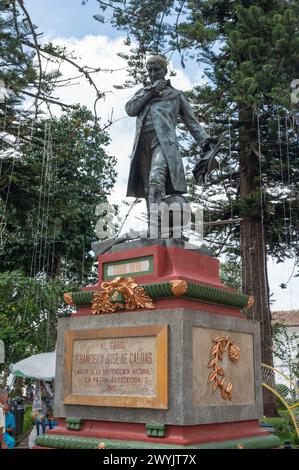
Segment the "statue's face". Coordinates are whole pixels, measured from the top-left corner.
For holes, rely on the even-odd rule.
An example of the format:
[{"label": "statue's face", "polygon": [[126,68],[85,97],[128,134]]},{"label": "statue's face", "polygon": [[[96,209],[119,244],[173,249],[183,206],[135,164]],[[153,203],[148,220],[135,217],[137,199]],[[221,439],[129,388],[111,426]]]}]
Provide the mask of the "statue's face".
[{"label": "statue's face", "polygon": [[162,64],[160,64],[156,62],[152,62],[152,63],[147,64],[147,69],[150,80],[153,84],[156,80],[160,80],[165,78],[167,72],[166,71]]}]

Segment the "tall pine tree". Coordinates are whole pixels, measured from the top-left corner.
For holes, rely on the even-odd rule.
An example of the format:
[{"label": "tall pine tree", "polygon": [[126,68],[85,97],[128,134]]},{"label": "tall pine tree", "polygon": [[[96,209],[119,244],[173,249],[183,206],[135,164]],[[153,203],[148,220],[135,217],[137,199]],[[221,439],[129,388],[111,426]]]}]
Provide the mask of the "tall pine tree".
[{"label": "tall pine tree", "polygon": [[[97,204],[105,201],[115,180],[114,159],[104,150],[109,141],[107,133],[102,130],[98,119],[87,109],[73,104],[67,105],[52,98],[61,72],[44,66],[45,57],[52,64],[66,60],[79,69],[81,74],[93,84],[88,67],[77,65],[73,56],[62,47],[46,44],[41,45],[38,29],[32,22],[23,0],[0,0],[0,90],[0,268],[1,272],[22,268],[27,275],[35,275],[42,270],[53,276],[60,273],[66,258],[69,257],[69,268],[77,279],[81,281],[83,266],[86,275],[91,267],[90,244],[94,237],[95,209]],[[53,103],[61,105],[63,113],[60,118],[45,117],[45,107]],[[97,92],[97,99],[102,97]]]}]

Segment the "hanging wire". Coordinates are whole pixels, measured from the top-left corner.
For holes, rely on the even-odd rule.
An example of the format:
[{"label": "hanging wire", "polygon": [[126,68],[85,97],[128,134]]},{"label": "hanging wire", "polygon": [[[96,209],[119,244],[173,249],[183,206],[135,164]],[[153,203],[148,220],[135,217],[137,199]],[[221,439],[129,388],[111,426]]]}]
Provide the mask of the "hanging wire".
[{"label": "hanging wire", "polygon": [[43,272],[44,265],[41,263],[44,258],[43,254],[44,246],[44,240],[46,244],[47,233],[47,229],[48,225],[47,220],[48,201],[49,187],[48,188],[50,170],[49,172],[50,164],[50,149],[51,129],[50,122],[48,126],[47,138],[45,148],[45,152],[46,156],[45,161],[45,168],[42,195],[41,221],[41,226],[39,242],[38,269],[37,267],[38,272]]},{"label": "hanging wire", "polygon": [[37,216],[37,224],[36,228],[33,228],[33,236],[34,242],[33,255],[34,259],[33,268],[33,272],[29,275],[35,276],[38,272],[38,268],[39,260],[37,256],[38,250],[40,244],[39,242],[42,235],[42,230],[41,230],[43,223],[42,219],[43,215],[43,202],[44,198],[43,198],[45,190],[44,185],[45,175],[46,171],[47,151],[48,127],[47,123],[45,123],[44,134],[44,140],[42,162],[41,173],[39,191],[39,198]]},{"label": "hanging wire", "polygon": [[10,174],[8,178],[9,182],[8,184],[6,197],[0,224],[0,239],[1,245],[3,242],[3,233],[6,225],[5,222],[5,218],[9,199],[12,180],[13,177],[15,164],[17,155],[15,154],[18,154],[20,149],[20,135],[21,123],[18,123],[18,127],[16,140],[15,147],[15,153],[12,152],[12,162]]},{"label": "hanging wire", "polygon": [[[7,120],[7,109],[8,105],[7,104],[7,100],[6,102],[4,115],[3,126],[3,135],[1,149],[1,153],[3,153],[5,144],[5,137]],[[3,159],[1,155],[0,156],[0,177],[1,179],[2,169]]]},{"label": "hanging wire", "polygon": [[[252,259],[250,251],[250,247],[248,251],[246,251],[246,258],[250,259],[249,260],[250,277],[251,293],[252,295],[253,293],[253,283],[254,285],[253,278],[253,272]],[[248,227],[248,235],[249,245],[251,241],[251,225],[249,222]],[[255,320],[255,306],[253,306],[252,313],[252,319]],[[245,267],[244,271],[246,272],[246,268],[247,262],[245,262]]]},{"label": "hanging wire", "polygon": [[[285,125],[286,145],[287,166],[287,182],[288,186],[289,194],[291,194],[291,178],[290,163],[289,142],[288,121],[288,117],[286,114],[285,119]],[[292,240],[293,236],[292,231],[292,198],[290,197],[288,203],[289,201],[289,229],[290,243],[292,246]]]},{"label": "hanging wire", "polygon": [[[280,167],[281,177],[282,189],[284,186],[284,179],[283,166],[282,147],[282,142],[281,129],[280,118],[278,114],[277,116],[277,120],[278,136],[279,151],[280,163]],[[286,243],[288,242],[287,235],[288,231],[287,229],[286,202],[284,198],[283,200],[283,205],[284,225],[284,231],[286,239]]]},{"label": "hanging wire", "polygon": [[[54,214],[53,241],[52,254],[49,248],[48,253],[48,257],[50,264],[48,264],[46,269],[49,274],[48,281],[50,285],[49,299],[47,307],[48,314],[47,323],[47,344],[49,341],[51,332],[50,329],[51,318],[52,312],[56,313],[56,309],[54,308],[57,298],[55,290],[55,285],[53,276],[54,272],[55,256],[55,249],[56,237],[57,223],[56,214]],[[51,141],[51,161],[52,181],[51,185],[52,189],[52,192],[54,195],[57,187],[58,163],[57,158],[54,158],[52,152],[53,151],[52,144],[52,138]]]},{"label": "hanging wire", "polygon": [[[28,296],[25,306],[25,311],[26,313],[31,297],[32,299],[32,292],[31,292],[34,279],[38,281],[37,275],[40,274],[41,259],[40,242],[42,240],[44,209],[43,201],[46,190],[45,183],[45,176],[47,172],[46,166],[48,158],[47,151],[48,151],[49,127],[46,122],[44,129],[43,138],[43,149],[41,171],[39,189],[39,199],[38,204],[36,225],[33,223],[32,230],[32,235],[33,245],[30,266]],[[37,284],[35,295],[35,300],[38,305],[41,306],[41,289]],[[32,139],[34,134],[34,124],[32,127]],[[41,278],[39,282],[43,282]],[[39,250],[39,256],[37,255]]]},{"label": "hanging wire", "polygon": [[[287,166],[287,183],[290,196],[292,192],[291,177],[290,162],[289,141],[289,133],[288,120],[290,123],[290,128],[292,128],[292,124],[290,120],[286,114],[285,118],[285,122],[286,144]],[[292,214],[292,197],[290,197],[288,203],[289,201],[289,229],[290,241],[290,245],[292,248],[293,241],[293,237]],[[282,288],[286,288],[287,284],[290,282],[294,275],[295,269],[298,261],[298,257],[296,256],[295,255],[294,262],[294,263],[292,271],[287,281],[282,283],[281,286]],[[292,303],[292,298],[291,301]]]},{"label": "hanging wire", "polygon": [[51,169],[52,157],[52,147],[51,126],[49,122],[48,131],[48,136],[46,148],[47,157],[46,158],[46,167],[44,181],[43,193],[42,221],[42,225],[40,237],[40,250],[38,262],[39,266],[37,271],[41,274],[39,294],[37,298],[38,309],[41,313],[43,308],[46,318],[46,336],[45,340],[46,348],[48,348],[50,331],[51,314],[50,309],[46,309],[45,301],[43,302],[45,294],[48,290],[47,280],[46,265],[47,253],[48,249],[47,244],[48,239],[49,205],[50,200],[51,178],[52,173]]},{"label": "hanging wire", "polygon": [[[231,125],[232,127],[231,121],[231,117],[229,113],[228,118],[228,131],[229,149],[229,153],[230,171],[230,185],[232,188],[232,174],[233,170],[232,165],[232,144]],[[233,200],[231,196],[230,200],[231,208],[231,219],[233,219]]]},{"label": "hanging wire", "polygon": [[44,224],[45,228],[44,239],[44,252],[43,257],[42,272],[46,272],[46,267],[48,238],[49,221],[50,199],[51,189],[53,181],[52,160],[53,162],[52,141],[51,130],[51,126],[49,126],[48,153],[47,166],[46,177],[45,175],[46,182],[45,187],[46,210],[44,214]]},{"label": "hanging wire", "polygon": [[46,347],[48,347],[50,331],[50,310],[46,308],[44,296],[48,289],[46,289],[47,283],[47,274],[45,271],[46,265],[48,232],[49,210],[49,205],[51,182],[52,145],[51,128],[51,123],[47,123],[47,131],[44,149],[45,157],[44,161],[45,165],[44,175],[42,181],[42,192],[41,215],[40,219],[41,223],[39,239],[37,270],[36,274],[39,276],[39,284],[37,287],[36,298],[36,302],[39,312],[43,312],[46,317],[46,336],[45,341]]},{"label": "hanging wire", "polygon": [[82,252],[82,256],[81,273],[81,284],[83,285],[84,280],[85,264],[85,240],[84,238]]},{"label": "hanging wire", "polygon": [[[263,266],[264,292],[268,294],[267,275],[267,251],[265,242],[264,221],[264,213],[263,192],[264,194],[263,185],[262,165],[261,158],[262,160],[261,143],[260,118],[259,113],[257,113],[257,121],[258,143],[258,149],[259,171],[260,195],[260,205],[261,227],[261,232],[260,236],[262,244],[262,253],[258,253],[258,257],[262,259]],[[262,288],[260,290],[260,295],[262,315],[262,322],[264,328],[264,308],[262,292]],[[262,275],[260,271],[260,263],[258,263],[259,269],[259,281],[261,288],[262,286]],[[257,232],[259,231],[258,224],[257,225]],[[258,251],[259,249],[259,243],[257,243]]]},{"label": "hanging wire", "polygon": [[[33,247],[31,256],[30,265],[29,283],[27,291],[27,296],[25,301],[25,305],[24,314],[26,316],[30,298],[31,298],[31,294],[33,281],[33,276],[34,254],[34,247],[35,243],[36,227],[35,230],[32,226],[32,233]],[[32,145],[33,140],[36,127],[35,126],[35,121],[32,121],[30,136],[30,145]]]}]

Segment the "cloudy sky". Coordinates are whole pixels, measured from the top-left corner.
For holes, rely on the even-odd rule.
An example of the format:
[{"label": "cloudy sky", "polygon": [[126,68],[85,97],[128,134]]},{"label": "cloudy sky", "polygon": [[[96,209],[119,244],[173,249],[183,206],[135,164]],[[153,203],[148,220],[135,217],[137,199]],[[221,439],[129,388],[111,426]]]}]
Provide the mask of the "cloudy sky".
[{"label": "cloudy sky", "polygon": [[[44,33],[44,38],[58,44],[65,44],[84,65],[109,69],[123,69],[112,73],[99,73],[93,77],[99,89],[106,92],[106,99],[98,102],[97,111],[102,120],[103,124],[107,122],[112,112],[115,123],[108,129],[111,138],[110,153],[116,156],[117,162],[118,179],[111,197],[111,202],[119,202],[125,199],[127,181],[129,169],[129,158],[135,130],[134,119],[127,117],[124,110],[125,103],[134,93],[134,89],[119,90],[113,87],[121,84],[127,79],[125,67],[126,61],[116,54],[128,51],[121,32],[114,30],[107,24],[99,23],[93,19],[93,15],[100,13],[96,0],[89,0],[86,5],[82,6],[82,0],[27,0],[26,5],[34,23],[39,27],[39,31]],[[271,310],[287,310],[299,308],[299,278],[292,278],[294,260],[289,260],[283,264],[277,264],[269,259],[269,280],[274,302]],[[182,69],[179,62],[174,59],[170,65],[176,76],[172,78],[172,84],[177,88],[184,90],[190,89],[193,85],[202,83],[203,75],[201,68],[190,62],[186,62],[186,68]],[[79,80],[77,85],[66,88],[55,94],[68,103],[78,102],[92,108],[95,97],[92,87],[85,80]],[[77,74],[71,66],[65,65],[61,69],[65,77],[70,77]],[[279,284],[287,282],[287,289],[281,289]],[[140,208],[135,215],[139,216]]]}]

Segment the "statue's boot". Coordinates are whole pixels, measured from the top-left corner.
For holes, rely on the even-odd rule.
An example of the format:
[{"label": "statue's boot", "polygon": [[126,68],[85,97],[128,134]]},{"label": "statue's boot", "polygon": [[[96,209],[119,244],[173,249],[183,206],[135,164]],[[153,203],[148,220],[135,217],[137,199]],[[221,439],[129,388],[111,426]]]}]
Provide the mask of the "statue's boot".
[{"label": "statue's boot", "polygon": [[150,186],[148,191],[147,206],[148,230],[148,237],[153,238],[153,234],[155,239],[156,237],[161,238],[161,217],[159,209],[159,206],[163,199],[163,194],[162,190],[158,187],[154,186]]}]

